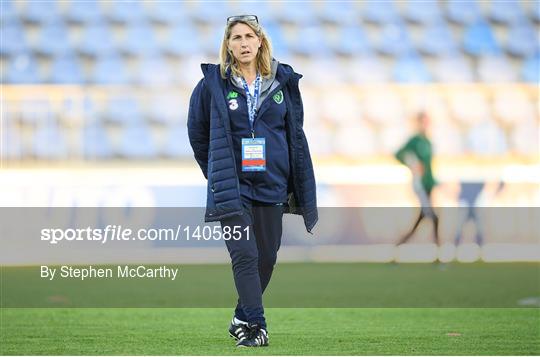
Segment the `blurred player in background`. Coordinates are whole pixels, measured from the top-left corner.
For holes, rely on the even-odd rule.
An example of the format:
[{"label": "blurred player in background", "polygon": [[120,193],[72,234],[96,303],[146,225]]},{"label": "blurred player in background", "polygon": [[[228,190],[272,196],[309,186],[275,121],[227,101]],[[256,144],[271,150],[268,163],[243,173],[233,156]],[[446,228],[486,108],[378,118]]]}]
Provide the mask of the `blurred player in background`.
[{"label": "blurred player in background", "polygon": [[480,208],[490,206],[495,198],[504,188],[504,181],[498,182],[462,182],[459,196],[458,198],[460,207],[466,208],[466,211],[464,215],[460,216],[460,220],[457,226],[458,228],[454,241],[456,247],[461,244],[463,232],[466,223],[470,221],[474,224],[476,230],[475,237],[476,244],[480,247],[483,245],[484,241],[483,225]]},{"label": "blurred player in background", "polygon": [[413,179],[413,188],[419,200],[421,207],[419,215],[412,228],[407,234],[400,239],[398,245],[404,244],[412,237],[423,218],[428,218],[433,221],[434,231],[434,241],[438,246],[440,243],[438,231],[439,221],[438,217],[433,209],[431,195],[432,191],[436,184],[436,181],[433,176],[431,163],[433,154],[431,141],[428,136],[429,116],[424,112],[419,112],[416,119],[417,131],[397,152],[395,156],[400,162],[408,166],[412,173]]}]

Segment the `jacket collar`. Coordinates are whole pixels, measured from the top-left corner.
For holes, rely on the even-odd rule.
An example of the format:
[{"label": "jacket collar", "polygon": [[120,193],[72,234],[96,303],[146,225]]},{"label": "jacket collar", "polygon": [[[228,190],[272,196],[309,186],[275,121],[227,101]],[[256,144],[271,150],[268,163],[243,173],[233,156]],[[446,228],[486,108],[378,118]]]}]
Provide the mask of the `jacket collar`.
[{"label": "jacket collar", "polygon": [[[202,63],[201,68],[205,79],[211,87],[224,85],[224,81],[221,77],[220,70],[220,66],[216,64]],[[291,79],[297,82],[303,76],[295,72],[289,64],[279,63],[276,70],[276,80],[278,80],[281,85],[286,85],[287,81],[291,80]]]}]

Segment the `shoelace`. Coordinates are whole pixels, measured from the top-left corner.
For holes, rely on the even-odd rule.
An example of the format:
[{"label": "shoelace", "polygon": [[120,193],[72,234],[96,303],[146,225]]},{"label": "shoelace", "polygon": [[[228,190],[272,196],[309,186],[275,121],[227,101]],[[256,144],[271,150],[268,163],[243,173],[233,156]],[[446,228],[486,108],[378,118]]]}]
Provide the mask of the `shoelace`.
[{"label": "shoelace", "polygon": [[249,339],[255,339],[259,345],[262,345],[265,341],[267,337],[266,333],[265,332],[261,327],[257,326],[251,327],[251,329],[248,325],[249,334],[248,332]]}]

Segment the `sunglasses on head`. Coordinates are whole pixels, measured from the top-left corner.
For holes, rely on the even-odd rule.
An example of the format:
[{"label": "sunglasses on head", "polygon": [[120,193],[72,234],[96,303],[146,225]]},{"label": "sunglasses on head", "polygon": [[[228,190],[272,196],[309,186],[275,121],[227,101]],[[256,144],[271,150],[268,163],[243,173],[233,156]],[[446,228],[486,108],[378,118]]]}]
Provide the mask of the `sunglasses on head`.
[{"label": "sunglasses on head", "polygon": [[227,24],[238,21],[249,21],[258,23],[258,17],[255,15],[239,15],[237,16],[231,16],[227,18]]}]

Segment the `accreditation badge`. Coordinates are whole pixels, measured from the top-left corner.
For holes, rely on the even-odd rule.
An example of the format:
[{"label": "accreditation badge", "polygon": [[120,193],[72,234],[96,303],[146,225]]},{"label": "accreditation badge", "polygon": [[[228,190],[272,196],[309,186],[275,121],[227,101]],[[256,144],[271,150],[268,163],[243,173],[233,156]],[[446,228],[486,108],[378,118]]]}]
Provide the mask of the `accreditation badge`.
[{"label": "accreditation badge", "polygon": [[265,139],[266,138],[242,138],[242,172],[250,172],[265,171],[266,169]]}]

